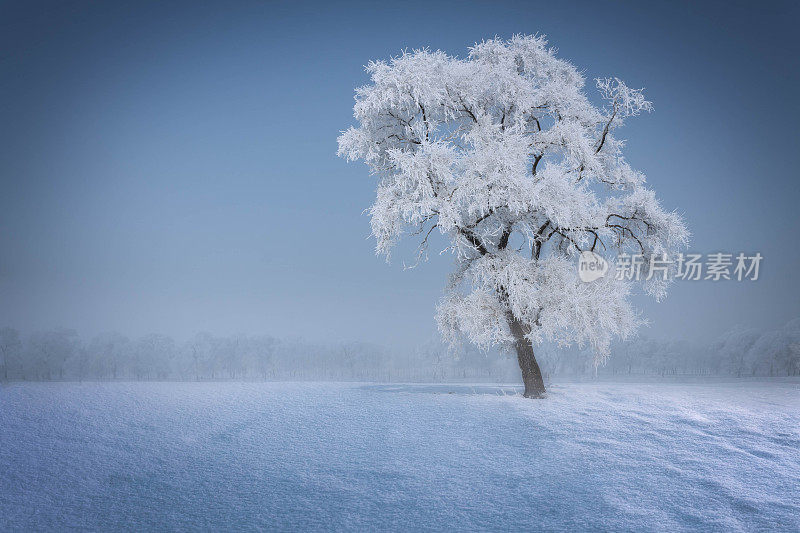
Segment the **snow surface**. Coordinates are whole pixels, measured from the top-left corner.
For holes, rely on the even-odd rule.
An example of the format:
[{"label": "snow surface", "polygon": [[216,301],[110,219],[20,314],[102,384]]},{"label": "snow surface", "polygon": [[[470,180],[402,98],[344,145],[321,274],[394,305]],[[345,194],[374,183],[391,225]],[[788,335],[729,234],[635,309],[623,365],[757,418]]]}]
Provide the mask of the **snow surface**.
[{"label": "snow surface", "polygon": [[499,530],[525,529],[566,530],[800,530],[800,384],[738,382],[723,384],[630,384],[594,383],[556,385],[544,402],[508,396],[514,389],[490,386],[275,383],[200,383],[14,384],[0,388],[0,530],[54,530],[72,526],[89,529],[126,529]]}]

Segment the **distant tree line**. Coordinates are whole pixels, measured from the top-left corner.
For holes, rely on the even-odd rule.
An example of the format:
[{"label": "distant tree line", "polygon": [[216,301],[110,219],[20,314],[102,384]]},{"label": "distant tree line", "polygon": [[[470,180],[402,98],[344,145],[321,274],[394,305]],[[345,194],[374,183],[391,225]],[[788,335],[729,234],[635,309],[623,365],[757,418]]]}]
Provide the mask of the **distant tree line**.
[{"label": "distant tree line", "polygon": [[775,330],[763,331],[745,328],[735,328],[711,343],[698,343],[685,340],[660,340],[638,338],[612,345],[612,355],[605,364],[595,369],[577,349],[548,349],[544,356],[543,371],[550,376],[582,376],[594,374],[606,376],[645,375],[666,377],[679,375],[710,376],[756,377],[800,376],[800,319],[795,319]]},{"label": "distant tree line", "polygon": [[475,348],[466,348],[455,353],[438,342],[427,343],[407,354],[400,355],[378,345],[360,342],[333,344],[313,343],[298,339],[278,339],[273,337],[240,335],[223,337],[202,333],[180,343],[167,336],[156,334],[130,339],[118,333],[101,334],[85,342],[72,330],[63,328],[39,332],[23,337],[15,328],[0,328],[0,380],[12,381],[103,380],[265,380],[396,381],[434,381],[454,379],[492,380],[504,375],[506,359],[489,356]]},{"label": "distant tree line", "polygon": [[[304,340],[242,335],[222,337],[201,333],[184,342],[177,342],[168,336],[153,334],[131,339],[117,333],[101,334],[85,342],[71,329],[56,329],[23,336],[13,327],[0,328],[0,381],[97,380],[265,380],[392,381],[469,381],[514,382],[518,380],[517,363],[511,355],[494,351],[487,353],[469,345],[453,349],[436,340],[425,343],[412,350],[400,353],[378,345],[360,342],[335,344],[313,343]],[[800,376],[800,318],[776,330],[766,331],[738,328],[708,344],[640,338],[613,345],[611,359],[597,369],[579,348],[560,348],[548,345],[540,349],[543,373],[549,377],[617,376],[630,375],[668,376],[678,375],[717,376]]]}]

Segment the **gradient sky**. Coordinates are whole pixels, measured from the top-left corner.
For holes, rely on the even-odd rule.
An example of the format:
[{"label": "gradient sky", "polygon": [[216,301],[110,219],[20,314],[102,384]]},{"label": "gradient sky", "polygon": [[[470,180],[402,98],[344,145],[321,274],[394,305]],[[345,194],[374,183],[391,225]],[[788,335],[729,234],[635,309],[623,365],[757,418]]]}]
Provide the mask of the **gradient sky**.
[{"label": "gradient sky", "polygon": [[87,335],[114,329],[133,336],[155,331],[183,338],[203,329],[219,334],[254,333],[336,340],[359,339],[403,347],[434,334],[434,309],[452,260],[432,254],[429,264],[404,272],[399,252],[391,265],[374,256],[365,209],[372,202],[375,186],[364,165],[342,161],[335,156],[337,133],[352,124],[353,88],[367,81],[362,66],[371,59],[386,58],[406,48],[427,46],[464,57],[468,46],[484,38],[539,32],[590,77],[617,75],[634,87],[644,87],[656,111],[630,121],[619,135],[629,140],[627,159],[645,173],[666,207],[684,213],[696,252],[762,252],[764,259],[759,282],[678,282],[662,304],[636,297],[652,325],[642,333],[653,337],[712,338],[738,324],[770,328],[800,315],[800,224],[798,27],[800,11],[795,3],[547,2],[353,3],[193,2],[166,7],[153,3],[4,2],[0,8],[0,323],[27,331],[64,325]]}]

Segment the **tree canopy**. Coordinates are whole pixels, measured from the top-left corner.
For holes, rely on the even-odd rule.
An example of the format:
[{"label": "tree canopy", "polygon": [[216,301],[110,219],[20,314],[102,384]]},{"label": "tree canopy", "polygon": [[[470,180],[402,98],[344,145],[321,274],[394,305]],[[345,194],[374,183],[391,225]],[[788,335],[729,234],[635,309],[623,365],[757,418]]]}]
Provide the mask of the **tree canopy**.
[{"label": "tree canopy", "polygon": [[354,116],[358,123],[339,136],[339,156],[364,161],[378,181],[377,198],[369,210],[377,252],[388,257],[402,234],[420,235],[419,259],[425,259],[430,234],[436,230],[446,237],[457,265],[437,312],[438,325],[447,338],[454,339],[463,334],[482,347],[513,342],[512,320],[523,324],[526,339],[535,345],[543,340],[590,345],[598,361],[605,357],[614,336],[626,337],[640,322],[628,299],[632,281],[607,276],[587,284],[578,279],[575,258],[583,251],[593,251],[614,262],[614,253],[640,253],[644,264],[643,289],[658,298],[664,296],[669,280],[646,274],[653,259],[672,255],[688,243],[688,233],[678,214],[664,210],[646,184],[644,174],[630,167],[623,155],[624,142],[615,134],[627,118],[652,110],[641,90],[632,89],[615,77],[595,80],[602,105],[594,105],[585,94],[585,78],[571,63],[558,58],[543,36],[515,36],[509,40],[493,39],[476,44],[463,59],[425,49],[406,52],[388,61],[372,61],[366,67],[372,82],[356,90]]}]

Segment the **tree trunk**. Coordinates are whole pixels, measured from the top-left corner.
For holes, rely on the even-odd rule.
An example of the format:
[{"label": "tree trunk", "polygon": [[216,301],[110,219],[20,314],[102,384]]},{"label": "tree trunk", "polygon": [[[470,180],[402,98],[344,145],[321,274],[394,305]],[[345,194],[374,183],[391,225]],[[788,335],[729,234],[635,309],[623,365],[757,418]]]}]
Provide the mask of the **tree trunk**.
[{"label": "tree trunk", "polygon": [[509,313],[509,323],[511,332],[515,339],[515,346],[525,388],[524,393],[524,397],[529,398],[543,398],[546,392],[540,368],[535,358],[532,343],[525,335],[529,332],[529,328],[514,317]]}]

